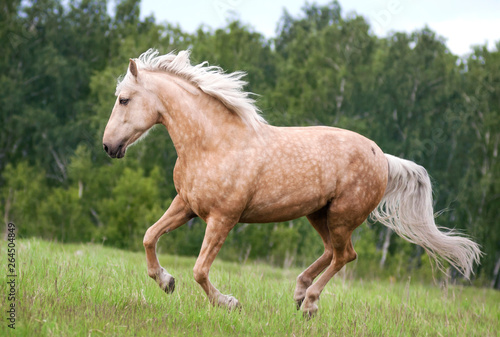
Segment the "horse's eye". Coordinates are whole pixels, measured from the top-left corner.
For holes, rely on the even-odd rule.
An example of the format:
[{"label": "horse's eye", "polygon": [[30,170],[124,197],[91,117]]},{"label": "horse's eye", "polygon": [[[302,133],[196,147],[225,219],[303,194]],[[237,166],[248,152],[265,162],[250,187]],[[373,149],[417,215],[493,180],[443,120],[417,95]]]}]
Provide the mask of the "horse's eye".
[{"label": "horse's eye", "polygon": [[123,105],[127,105],[129,103],[130,99],[124,98],[120,98],[119,101],[120,104]]}]

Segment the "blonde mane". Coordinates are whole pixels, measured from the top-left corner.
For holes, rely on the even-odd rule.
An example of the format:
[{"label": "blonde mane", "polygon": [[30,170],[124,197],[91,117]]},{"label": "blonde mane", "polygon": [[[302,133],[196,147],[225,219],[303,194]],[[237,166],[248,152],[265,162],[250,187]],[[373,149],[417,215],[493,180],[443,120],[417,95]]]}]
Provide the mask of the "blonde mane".
[{"label": "blonde mane", "polygon": [[[191,82],[207,94],[219,100],[230,110],[235,113],[248,125],[254,129],[258,129],[259,123],[266,123],[265,119],[260,115],[260,110],[256,107],[254,99],[250,98],[251,93],[243,90],[243,87],[248,83],[241,79],[247,74],[241,71],[230,73],[225,73],[223,69],[217,66],[209,66],[206,61],[194,66],[190,62],[190,50],[181,51],[177,54],[172,52],[165,55],[159,55],[158,51],[154,49],[150,49],[134,60],[137,64],[138,68],[151,71],[164,71],[181,77]],[[117,93],[120,89],[122,82],[119,80],[117,87]],[[129,76],[128,72],[124,80]]]}]

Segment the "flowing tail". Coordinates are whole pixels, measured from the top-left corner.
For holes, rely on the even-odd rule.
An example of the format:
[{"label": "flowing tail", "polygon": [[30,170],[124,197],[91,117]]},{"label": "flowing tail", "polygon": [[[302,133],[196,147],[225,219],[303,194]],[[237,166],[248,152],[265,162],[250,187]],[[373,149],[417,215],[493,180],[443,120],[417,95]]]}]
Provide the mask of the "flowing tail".
[{"label": "flowing tail", "polygon": [[478,263],[482,254],[478,244],[467,238],[459,235],[454,230],[440,231],[435,223],[434,218],[431,182],[426,170],[421,166],[413,162],[385,154],[388,162],[388,182],[384,196],[377,208],[371,213],[371,219],[379,222],[393,230],[400,236],[412,243],[419,245],[424,248],[427,252],[436,262],[440,270],[444,270],[439,257],[447,261],[467,278],[471,275],[474,262]]}]

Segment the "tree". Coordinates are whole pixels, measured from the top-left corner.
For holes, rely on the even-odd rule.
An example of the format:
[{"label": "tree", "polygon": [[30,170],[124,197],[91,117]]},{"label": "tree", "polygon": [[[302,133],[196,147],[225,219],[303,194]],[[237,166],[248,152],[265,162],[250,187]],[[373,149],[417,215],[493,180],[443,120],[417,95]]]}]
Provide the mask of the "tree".
[{"label": "tree", "polygon": [[[153,15],[141,20],[139,0],[120,0],[113,15],[108,14],[106,0],[56,0],[26,1],[13,0],[0,4],[0,122],[3,128],[0,137],[0,212],[5,222],[15,221],[21,236],[34,236],[63,241],[97,241],[128,249],[141,249],[143,232],[163,213],[176,193],[172,178],[177,153],[163,127],[154,128],[146,139],[128,150],[126,161],[112,161],[102,150],[102,135],[114,103],[116,79],[126,71],[129,58],[137,57],[152,46],[163,54],[173,50],[192,49],[192,64],[207,61],[228,71],[246,70],[247,89],[259,95],[255,97],[270,124],[281,125],[331,125],[354,130],[376,141],[385,152],[413,160],[427,168],[435,183],[435,210],[446,209],[436,222],[443,227],[464,231],[481,244],[486,254],[477,272],[480,283],[500,287],[499,168],[498,158],[499,134],[500,43],[493,52],[479,45],[467,59],[460,59],[447,49],[445,41],[427,27],[409,34],[396,32],[383,39],[374,36],[366,19],[356,14],[344,16],[337,0],[324,5],[307,4],[296,18],[285,11],[278,25],[276,38],[268,39],[240,21],[229,22],[225,28],[215,30],[202,26],[192,35],[168,23],[157,23]],[[221,253],[222,257],[239,261],[264,260],[280,265],[308,265],[323,252],[321,240],[305,218],[285,223],[239,225],[231,232]],[[403,276],[417,267],[422,277],[430,279],[429,267],[422,250],[375,226],[361,226],[354,236],[355,246],[362,257],[352,275],[374,277]],[[206,225],[196,218],[162,240],[158,247],[168,253],[197,255]],[[382,269],[378,263],[385,255]]]}]

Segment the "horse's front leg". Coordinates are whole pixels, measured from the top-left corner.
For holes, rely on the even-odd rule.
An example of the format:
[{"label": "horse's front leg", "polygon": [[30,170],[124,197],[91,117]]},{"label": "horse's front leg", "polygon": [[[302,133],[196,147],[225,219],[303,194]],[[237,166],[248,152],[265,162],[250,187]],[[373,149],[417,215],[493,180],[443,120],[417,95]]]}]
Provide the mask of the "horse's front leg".
[{"label": "horse's front leg", "polygon": [[156,245],[158,240],[163,234],[174,230],[184,224],[191,219],[196,216],[185,202],[178,196],[176,196],[168,209],[162,217],[153,225],[148,229],[144,237],[143,243],[145,248],[147,261],[148,275],[157,282],[161,289],[168,293],[173,293],[175,286],[175,280],[164,268],[160,266],[156,253]]},{"label": "horse's front leg", "polygon": [[236,222],[218,218],[209,218],[207,221],[207,226],[202,246],[193,270],[195,279],[200,285],[206,293],[210,301],[214,306],[216,305],[225,307],[229,309],[233,309],[241,307],[238,300],[232,296],[223,294],[216,288],[212,285],[208,277],[210,268],[216,256],[220,250],[231,229],[235,226]]}]

